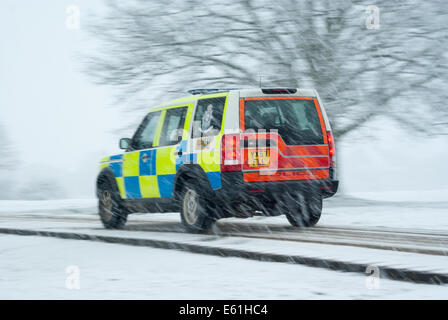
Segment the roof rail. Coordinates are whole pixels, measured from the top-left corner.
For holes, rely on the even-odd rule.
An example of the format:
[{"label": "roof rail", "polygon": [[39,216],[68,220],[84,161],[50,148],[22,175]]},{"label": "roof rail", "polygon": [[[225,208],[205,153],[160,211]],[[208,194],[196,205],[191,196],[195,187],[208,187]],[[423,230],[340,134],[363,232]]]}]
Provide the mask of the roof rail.
[{"label": "roof rail", "polygon": [[214,88],[210,88],[208,89],[193,89],[188,91],[188,93],[193,94],[191,95],[205,94],[221,92],[224,92],[232,90],[240,90],[237,88],[224,88],[220,89]]}]

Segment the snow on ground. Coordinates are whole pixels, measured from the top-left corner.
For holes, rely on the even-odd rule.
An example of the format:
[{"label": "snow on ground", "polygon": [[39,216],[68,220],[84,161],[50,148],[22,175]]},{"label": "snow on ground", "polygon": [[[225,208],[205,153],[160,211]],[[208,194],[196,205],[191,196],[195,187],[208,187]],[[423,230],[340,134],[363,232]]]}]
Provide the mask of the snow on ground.
[{"label": "snow on ground", "polygon": [[[324,201],[324,209],[321,220],[319,222],[319,226],[340,225],[355,227],[376,227],[399,228],[414,229],[437,230],[448,231],[448,196],[443,202],[443,197],[438,200],[426,201],[421,200],[426,196],[410,198],[404,201],[396,200],[391,200],[386,193],[369,193],[363,198],[358,198],[346,196],[338,196]],[[401,195],[402,199],[406,196]]]},{"label": "snow on ground", "polygon": [[[229,230],[234,230],[232,236],[221,236],[213,234],[196,234],[186,233],[178,222],[171,222],[163,226],[159,220],[142,220],[135,222],[129,222],[123,230],[115,230],[105,229],[97,219],[61,219],[47,218],[5,219],[1,217],[0,222],[0,228],[27,230],[38,230],[44,232],[58,232],[70,235],[87,237],[92,240],[98,237],[111,237],[125,241],[131,239],[135,241],[141,240],[155,242],[170,243],[172,249],[184,245],[224,252],[228,250],[241,253],[250,252],[269,255],[273,254],[306,258],[317,260],[339,261],[341,263],[376,266],[380,269],[384,269],[388,267],[444,274],[448,271],[448,259],[444,256],[401,251],[400,248],[411,248],[423,250],[447,250],[443,240],[428,243],[415,240],[412,242],[394,237],[388,237],[383,234],[371,237],[367,234],[354,237],[344,236],[344,233],[320,233],[318,229],[287,231],[276,231],[268,232],[252,230],[243,231],[243,224],[233,225]],[[392,246],[397,250],[384,250],[374,246],[384,246],[388,247]],[[347,243],[354,245],[336,246],[341,241]],[[224,227],[224,223],[219,224]]]},{"label": "snow on ground", "polygon": [[[404,228],[448,231],[448,189],[444,190],[420,191],[371,192],[344,194],[339,194],[334,197],[324,200],[323,214],[318,226],[338,226]],[[0,216],[21,215],[66,216],[74,216],[78,217],[89,216],[97,216],[97,199],[68,199],[64,200],[23,201],[13,200],[0,200]],[[129,220],[134,221],[152,219],[176,221],[180,221],[179,213],[157,213],[155,214],[141,214],[131,215]],[[242,223],[251,222],[277,224],[289,224],[284,216],[277,217],[255,217],[247,219],[230,218],[226,220]]]},{"label": "snow on ground", "polygon": [[448,189],[440,189],[438,190],[397,190],[385,192],[357,192],[345,193],[345,196],[350,196],[354,198],[369,200],[379,201],[400,202],[448,202]]},{"label": "snow on ground", "polygon": [[[0,235],[0,299],[22,298],[27,299],[102,299],[106,298],[145,299],[325,299],[329,298],[342,299],[405,299],[448,298],[447,286],[418,285],[409,283],[380,279],[380,289],[367,289],[364,275],[345,273],[290,264],[253,261],[237,258],[225,258],[143,247],[136,247],[114,244],[24,236]],[[378,227],[435,230],[448,231],[448,201],[445,197],[447,189],[434,192],[410,193],[406,192],[341,194],[324,201],[324,211],[319,226]],[[4,220],[1,225],[21,227],[29,223],[33,225],[40,222],[32,217],[79,217],[86,221],[63,222],[76,229],[89,228],[94,224],[98,232],[103,231],[97,217],[97,204],[95,198],[45,201],[0,201],[0,217]],[[65,287],[66,268],[71,265],[79,266],[81,273],[81,290],[70,290]],[[130,216],[129,223],[137,223],[152,220],[180,221],[178,213],[161,214],[138,214]],[[285,216],[275,217],[256,217],[248,219],[226,219],[240,223],[250,222],[288,225]],[[49,221],[44,224],[50,228],[60,228],[61,221]],[[187,237],[185,233],[177,237]]]},{"label": "snow on ground", "polygon": [[[444,299],[448,298],[447,286],[423,285],[380,279],[379,289],[369,289],[367,277],[357,274],[339,272],[290,264],[252,261],[238,258],[224,258],[167,250],[83,241],[24,236],[0,235],[0,299]],[[79,268],[80,289],[67,289],[66,281],[73,285],[74,269],[66,269],[71,266]]]},{"label": "snow on ground", "polygon": [[[324,200],[322,217],[317,226],[330,226],[361,227],[365,228],[374,227],[416,229],[448,231],[448,190],[437,190],[435,191],[409,192],[409,194],[405,191],[389,194],[389,192],[381,192],[355,193],[356,197],[350,194],[348,195],[341,194],[328,199]],[[284,216],[277,217],[256,217],[244,220],[231,218],[232,221],[248,222],[288,224]]]},{"label": "snow on ground", "polygon": [[97,199],[62,199],[60,200],[0,200],[0,215],[8,215],[16,213],[27,214],[25,213],[40,214],[46,214],[50,213],[59,214],[97,214]]}]

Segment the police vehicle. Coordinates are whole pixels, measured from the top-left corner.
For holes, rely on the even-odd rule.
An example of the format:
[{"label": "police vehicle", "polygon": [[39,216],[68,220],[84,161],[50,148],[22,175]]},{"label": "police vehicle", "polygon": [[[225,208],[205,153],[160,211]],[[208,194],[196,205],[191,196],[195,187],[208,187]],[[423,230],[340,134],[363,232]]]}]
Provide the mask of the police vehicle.
[{"label": "police vehicle", "polygon": [[258,88],[254,89],[198,89],[189,91],[191,96],[155,107],[145,116],[132,138],[121,138],[119,144],[124,152],[101,159],[97,182],[97,195],[99,199],[99,214],[105,228],[121,228],[126,222],[128,214],[135,212],[165,212],[180,211],[181,222],[189,232],[198,232],[208,229],[218,219],[229,217],[250,217],[256,215],[274,216],[284,214],[293,226],[313,226],[318,222],[322,211],[322,199],[333,196],[337,190],[335,146],[330,125],[321,100],[316,90],[293,88]]}]

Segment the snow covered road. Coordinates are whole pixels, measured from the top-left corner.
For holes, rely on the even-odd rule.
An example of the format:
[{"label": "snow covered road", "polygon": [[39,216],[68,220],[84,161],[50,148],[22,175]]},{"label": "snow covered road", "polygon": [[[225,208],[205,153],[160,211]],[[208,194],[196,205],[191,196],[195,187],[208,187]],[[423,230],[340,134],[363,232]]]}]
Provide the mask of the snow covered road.
[{"label": "snow covered road", "polygon": [[[380,279],[378,286],[371,285],[365,276],[322,269],[289,264],[253,261],[239,258],[222,258],[176,251],[93,242],[7,235],[0,235],[0,252],[2,259],[0,265],[0,299],[416,299],[448,299],[448,288],[441,286],[425,285]],[[70,270],[79,270],[79,288],[67,286],[67,281],[71,275]]]},{"label": "snow covered road", "polygon": [[[326,201],[322,220],[317,227],[308,229],[297,229],[290,227],[284,217],[239,219],[223,219],[209,233],[198,235],[186,234],[181,227],[178,213],[160,214],[141,214],[131,215],[125,230],[104,230],[96,214],[96,202],[91,200],[32,202],[8,201],[0,202],[0,230],[27,231],[30,236],[36,234],[62,238],[85,239],[115,243],[106,245],[123,247],[121,243],[160,248],[168,248],[231,257],[223,260],[242,260],[238,256],[256,260],[288,262],[348,271],[365,272],[367,268],[378,269],[382,282],[397,282],[384,279],[384,275],[396,279],[405,276],[405,280],[423,280],[430,283],[448,282],[448,201],[444,201],[443,196],[438,199],[420,199],[395,201],[374,199],[343,196]],[[73,243],[73,240],[48,239],[1,235],[0,246],[3,261],[8,256],[3,254],[16,250],[10,247],[12,239],[34,239],[55,245],[59,243]],[[435,295],[425,292],[426,285],[410,284],[415,287],[414,298],[430,297],[447,298],[441,292],[448,292],[447,285],[433,286]],[[221,258],[149,248],[138,248],[163,255],[191,255],[191,260],[210,259],[220,260]],[[330,287],[321,287],[324,297],[355,298],[349,293],[335,294]],[[315,295],[294,294],[288,294],[284,297],[295,298],[307,297],[323,298],[319,295]],[[339,272],[313,268],[316,274],[334,272],[335,279],[340,276]],[[255,298],[251,296],[233,295],[229,290],[224,298]],[[7,278],[16,276],[11,263],[5,274]],[[265,298],[282,298],[273,291],[267,290]],[[87,246],[98,247],[106,244],[81,241]],[[360,298],[383,297],[376,294],[364,293]],[[349,275],[366,281],[368,275]],[[273,264],[274,275],[280,267],[281,263]],[[173,291],[171,298],[186,298]],[[309,267],[294,265],[297,270],[308,270]],[[241,263],[266,264],[259,261],[246,261]],[[38,258],[23,256],[23,262]],[[0,292],[7,282],[0,281]],[[384,298],[394,298],[395,292],[389,296],[385,294]],[[135,247],[128,246],[130,251],[136,251]],[[202,298],[199,293],[191,298]],[[0,262],[0,269],[4,267],[4,261]],[[50,290],[49,296],[57,293]],[[219,295],[208,298],[218,299]],[[139,297],[132,292],[131,297]],[[172,276],[165,274],[167,280]]]}]

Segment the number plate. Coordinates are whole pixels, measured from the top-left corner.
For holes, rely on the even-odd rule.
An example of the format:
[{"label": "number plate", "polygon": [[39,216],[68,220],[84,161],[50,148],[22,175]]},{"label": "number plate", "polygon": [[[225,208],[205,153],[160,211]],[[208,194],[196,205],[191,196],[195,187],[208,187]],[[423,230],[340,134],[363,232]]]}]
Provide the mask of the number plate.
[{"label": "number plate", "polygon": [[258,151],[252,150],[254,151],[250,150],[248,152],[248,161],[249,167],[264,167],[269,166],[270,161],[269,150],[256,150]]}]

